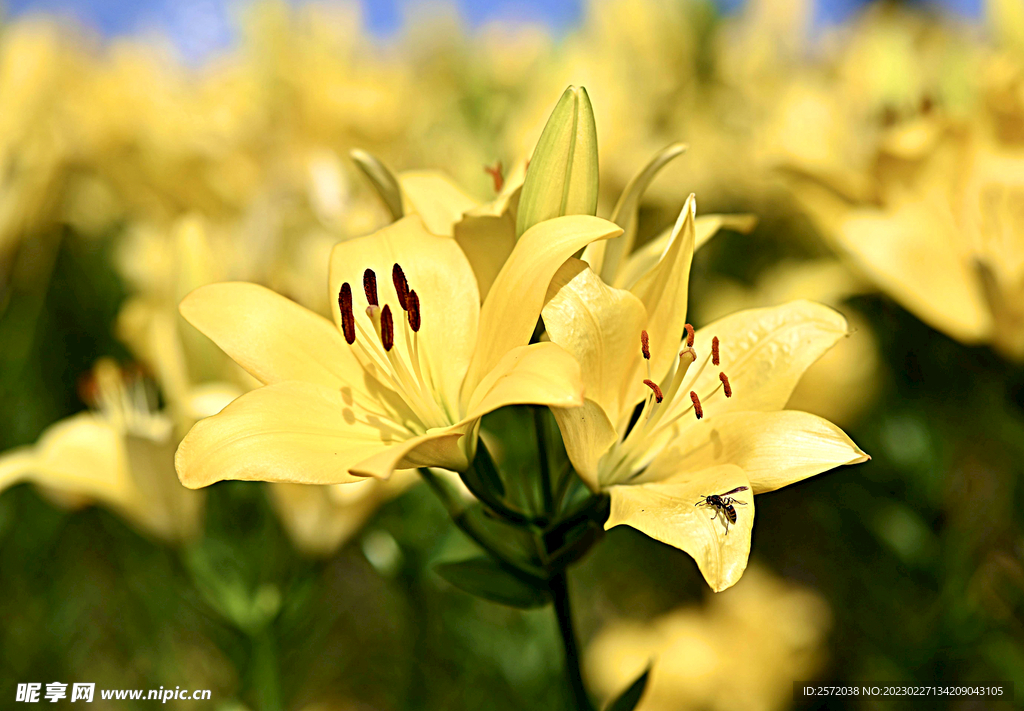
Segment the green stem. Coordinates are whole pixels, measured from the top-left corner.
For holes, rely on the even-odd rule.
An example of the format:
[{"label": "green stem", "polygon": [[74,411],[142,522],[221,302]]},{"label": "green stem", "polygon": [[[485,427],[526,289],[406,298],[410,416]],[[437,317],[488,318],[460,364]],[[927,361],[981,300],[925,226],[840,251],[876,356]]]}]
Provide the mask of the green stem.
[{"label": "green stem", "polygon": [[457,495],[449,490],[444,482],[426,467],[419,469],[420,474],[445,507],[456,526],[488,554],[511,572],[536,580],[545,580],[546,576],[543,570],[524,561],[516,561],[499,548],[490,538],[467,514],[467,510],[458,499]]},{"label": "green stem", "polygon": [[565,652],[565,670],[576,711],[593,711],[582,678],[578,647],[572,620],[567,580],[565,570],[553,575],[549,582],[552,597]]},{"label": "green stem", "polygon": [[555,511],[547,443],[547,438],[545,428],[543,407],[533,405],[532,410],[538,448],[538,453],[540,481],[544,511],[548,516],[553,516]]},{"label": "green stem", "polygon": [[252,656],[250,665],[251,681],[258,703],[258,708],[262,711],[281,711],[282,707],[279,668],[277,656],[276,643],[271,629],[269,625],[251,637],[252,649]]}]

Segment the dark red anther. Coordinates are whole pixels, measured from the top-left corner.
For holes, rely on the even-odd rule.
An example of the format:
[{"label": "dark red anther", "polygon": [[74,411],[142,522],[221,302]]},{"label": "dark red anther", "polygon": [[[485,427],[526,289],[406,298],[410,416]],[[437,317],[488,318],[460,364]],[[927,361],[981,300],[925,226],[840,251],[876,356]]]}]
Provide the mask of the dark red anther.
[{"label": "dark red anther", "polygon": [[420,302],[416,292],[413,290],[408,293],[407,299],[409,323],[414,332],[419,332],[421,325],[421,319]]},{"label": "dark red anther", "polygon": [[642,330],[641,335],[641,340],[642,352],[644,359],[649,360],[650,358],[649,342],[649,338],[648,334],[646,330]]},{"label": "dark red anther", "polygon": [[659,386],[650,379],[645,379],[643,382],[653,391],[656,403],[661,403],[663,399],[663,395],[661,390]]},{"label": "dark red anther", "polygon": [[724,372],[720,372],[719,377],[722,383],[724,391],[725,396],[729,399],[732,395],[732,389],[730,384],[728,378]]},{"label": "dark red anther", "polygon": [[393,280],[399,303],[403,310],[408,310],[408,305],[407,300],[409,292],[409,284],[401,267],[395,262],[392,274]]},{"label": "dark red anther", "polygon": [[389,305],[385,305],[380,315],[381,321],[381,340],[385,351],[390,351],[394,344],[394,328],[393,317]]},{"label": "dark red anther", "polygon": [[484,166],[484,171],[492,177],[494,184],[494,189],[496,193],[502,190],[504,183],[504,178],[502,172],[502,164],[499,160],[494,167]]},{"label": "dark red anther", "polygon": [[376,277],[373,269],[365,269],[363,276],[363,285],[368,305],[373,306],[379,306]]},{"label": "dark red anther", "polygon": [[694,343],[694,327],[688,323],[684,326],[686,334],[686,343],[687,347],[692,347]]},{"label": "dark red anther", "polygon": [[713,365],[718,366],[720,365],[719,348],[719,340],[717,336],[712,338],[712,361]]},{"label": "dark red anther", "polygon": [[342,326],[342,331],[346,341],[350,346],[354,343],[356,338],[352,294],[351,288],[348,282],[342,284],[339,296],[339,304]]},{"label": "dark red anther", "polygon": [[691,391],[690,396],[696,416],[698,420],[702,419],[703,415],[703,411],[698,397],[695,391]]}]

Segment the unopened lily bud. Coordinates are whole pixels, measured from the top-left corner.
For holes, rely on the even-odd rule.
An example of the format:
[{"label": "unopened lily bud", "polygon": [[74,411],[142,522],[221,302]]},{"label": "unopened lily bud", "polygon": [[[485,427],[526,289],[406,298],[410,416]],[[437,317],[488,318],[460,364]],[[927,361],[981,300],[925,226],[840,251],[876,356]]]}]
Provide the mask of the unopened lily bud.
[{"label": "unopened lily bud", "polygon": [[565,215],[581,214],[596,215],[598,195],[598,155],[596,127],[592,105],[585,89],[570,86],[565,91],[548,119],[529,163],[519,203],[516,229],[517,237],[537,223]]},{"label": "unopened lily bud", "polygon": [[349,154],[354,163],[367,178],[382,200],[394,220],[402,219],[404,213],[400,186],[397,180],[389,169],[375,156],[360,149],[352,149]]}]

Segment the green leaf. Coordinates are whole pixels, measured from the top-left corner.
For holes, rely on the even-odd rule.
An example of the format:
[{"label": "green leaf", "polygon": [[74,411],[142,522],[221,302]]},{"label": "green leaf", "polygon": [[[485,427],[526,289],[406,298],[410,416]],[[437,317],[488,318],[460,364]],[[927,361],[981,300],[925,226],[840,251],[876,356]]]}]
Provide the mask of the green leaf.
[{"label": "green leaf", "polygon": [[477,557],[461,561],[448,563],[442,563],[435,566],[435,571],[448,582],[454,586],[470,594],[498,603],[522,609],[529,609],[544,606],[551,600],[545,582],[538,579],[535,584],[531,584],[507,571],[490,558],[484,557]]},{"label": "green leaf", "polygon": [[404,213],[400,186],[392,172],[375,156],[360,149],[352,149],[349,154],[353,161],[374,187],[395,221],[401,219]]},{"label": "green leaf", "polygon": [[640,701],[642,697],[646,687],[651,668],[649,665],[645,672],[634,681],[632,685],[606,707],[605,711],[632,711]]}]

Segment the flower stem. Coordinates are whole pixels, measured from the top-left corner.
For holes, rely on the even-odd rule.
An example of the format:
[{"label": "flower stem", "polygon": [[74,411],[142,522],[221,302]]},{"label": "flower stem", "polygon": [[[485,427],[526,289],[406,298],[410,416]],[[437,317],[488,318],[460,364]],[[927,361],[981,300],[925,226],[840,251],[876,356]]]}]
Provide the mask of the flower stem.
[{"label": "flower stem", "polygon": [[510,572],[524,576],[532,582],[546,580],[545,572],[536,566],[530,565],[527,561],[514,559],[500,548],[491,538],[468,514],[466,507],[458,500],[458,495],[448,489],[447,485],[426,467],[419,469],[421,476],[445,507],[455,525],[482,549]]},{"label": "flower stem", "polygon": [[544,420],[544,408],[540,406],[532,406],[533,415],[538,451],[540,482],[544,512],[547,516],[553,516],[555,512],[552,485],[548,455],[547,439]]},{"label": "flower stem", "polygon": [[552,576],[549,582],[552,597],[565,652],[565,669],[573,700],[575,711],[593,711],[582,679],[578,647],[572,620],[566,574],[564,570]]}]

